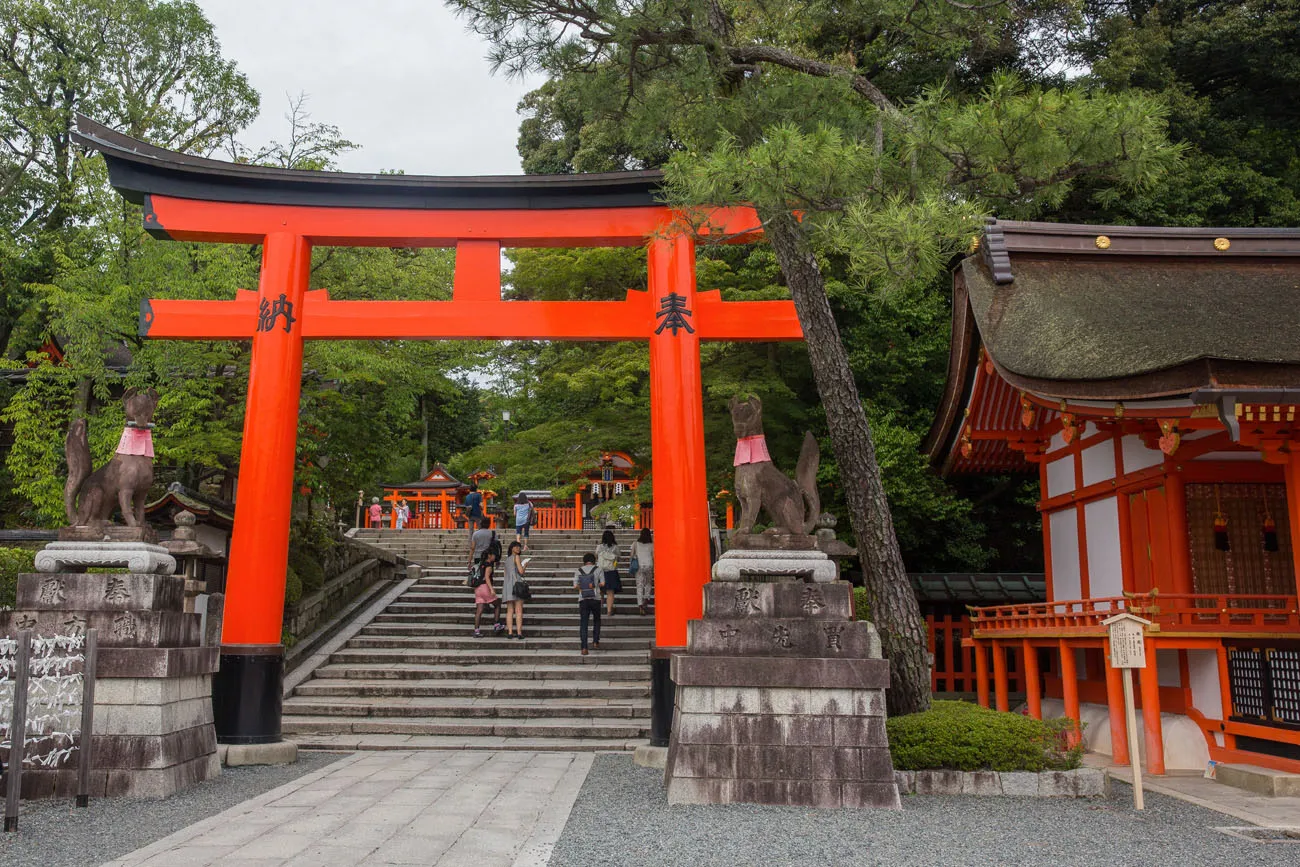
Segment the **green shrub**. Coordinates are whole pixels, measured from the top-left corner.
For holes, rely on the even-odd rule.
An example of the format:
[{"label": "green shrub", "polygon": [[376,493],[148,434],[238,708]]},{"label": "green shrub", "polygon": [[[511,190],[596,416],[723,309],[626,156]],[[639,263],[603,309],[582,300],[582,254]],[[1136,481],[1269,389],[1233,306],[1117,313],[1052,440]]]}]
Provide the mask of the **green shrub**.
[{"label": "green shrub", "polygon": [[285,602],[286,608],[296,605],[300,600],[303,594],[303,585],[297,573],[292,566],[288,566],[286,572],[286,579]]},{"label": "green shrub", "polygon": [[855,619],[861,621],[871,621],[871,613],[866,590],[862,587],[854,587],[852,593]]},{"label": "green shrub", "polygon": [[1031,771],[1072,769],[1079,765],[1083,748],[1065,747],[1065,735],[1071,724],[1070,720],[1036,720],[1018,713],[1002,712],[959,701],[935,701],[929,711],[892,718],[887,721],[889,744],[895,768],[899,770],[952,769],[958,770]]},{"label": "green shrub", "polygon": [[18,574],[35,572],[34,559],[35,551],[17,548],[0,547],[0,609],[13,607],[16,602],[16,593]]},{"label": "green shrub", "polygon": [[311,593],[321,588],[325,580],[324,568],[313,554],[302,548],[291,546],[288,559],[289,566],[297,575],[299,579],[302,593]]}]

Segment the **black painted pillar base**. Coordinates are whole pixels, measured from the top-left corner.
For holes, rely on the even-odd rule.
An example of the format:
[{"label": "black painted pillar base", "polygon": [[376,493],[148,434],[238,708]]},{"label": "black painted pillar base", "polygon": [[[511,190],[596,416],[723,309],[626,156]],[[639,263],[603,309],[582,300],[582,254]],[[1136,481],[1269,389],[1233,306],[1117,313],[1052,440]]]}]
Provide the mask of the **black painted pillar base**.
[{"label": "black painted pillar base", "polygon": [[218,744],[254,744],[281,742],[282,691],[284,652],[282,645],[221,645],[220,670],[213,677],[213,703],[214,723]]},{"label": "black painted pillar base", "polygon": [[682,652],[686,648],[652,647],[651,652],[651,728],[650,745],[658,747],[668,747],[670,739],[675,705],[675,685],[671,677],[671,655]]}]

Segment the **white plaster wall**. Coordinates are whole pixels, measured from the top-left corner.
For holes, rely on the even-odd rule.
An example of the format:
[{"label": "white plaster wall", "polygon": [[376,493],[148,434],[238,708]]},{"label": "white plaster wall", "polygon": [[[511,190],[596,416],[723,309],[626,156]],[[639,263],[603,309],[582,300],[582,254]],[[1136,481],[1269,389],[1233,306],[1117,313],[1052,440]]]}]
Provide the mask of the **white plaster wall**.
[{"label": "white plaster wall", "polygon": [[[1198,725],[1188,717],[1180,714],[1161,713],[1162,739],[1167,770],[1204,770],[1209,759],[1208,746],[1204,734]],[[1098,704],[1084,703],[1079,706],[1083,724],[1083,741],[1087,750],[1109,756],[1113,754],[1110,733],[1108,707]],[[1041,702],[1043,717],[1049,719],[1064,717],[1064,704],[1060,699],[1045,699]],[[1143,735],[1143,712],[1138,708],[1137,719],[1139,752],[1144,765],[1146,760],[1145,739]]]},{"label": "white plaster wall", "polygon": [[1192,706],[1208,719],[1223,719],[1222,699],[1217,652],[1210,650],[1188,650],[1188,656],[1190,685],[1192,696]]},{"label": "white plaster wall", "polygon": [[1086,437],[1091,436],[1097,433],[1098,429],[1093,422],[1086,422],[1082,429],[1082,437]]},{"label": "white plaster wall", "polygon": [[1164,459],[1164,454],[1157,449],[1151,449],[1146,447],[1141,438],[1135,435],[1123,436],[1122,445],[1124,472],[1129,473],[1161,464]]},{"label": "white plaster wall", "polygon": [[1081,452],[1082,466],[1082,478],[1084,486],[1090,485],[1109,480],[1115,477],[1115,462],[1113,441],[1109,440],[1098,445],[1091,446]]},{"label": "white plaster wall", "polygon": [[1046,454],[1050,454],[1055,451],[1065,447],[1064,439],[1061,433],[1057,433],[1051,437]]},{"label": "white plaster wall", "polygon": [[1159,686],[1175,688],[1181,687],[1181,672],[1178,657],[1178,650],[1161,650],[1156,652],[1157,660],[1157,679]]},{"label": "white plaster wall", "polygon": [[1052,563],[1052,600],[1071,600],[1081,598],[1081,588],[1077,517],[1075,508],[1072,507],[1049,513]]},{"label": "white plaster wall", "polygon": [[1123,594],[1123,576],[1119,532],[1118,502],[1116,497],[1109,497],[1088,503],[1084,506],[1089,573],[1089,597],[1117,597]]},{"label": "white plaster wall", "polygon": [[198,542],[205,545],[217,553],[226,554],[226,547],[227,535],[225,531],[210,526],[196,525],[196,538]]},{"label": "white plaster wall", "polygon": [[1046,471],[1047,485],[1046,495],[1048,498],[1057,496],[1074,490],[1075,486],[1074,459],[1072,455],[1048,463]]}]

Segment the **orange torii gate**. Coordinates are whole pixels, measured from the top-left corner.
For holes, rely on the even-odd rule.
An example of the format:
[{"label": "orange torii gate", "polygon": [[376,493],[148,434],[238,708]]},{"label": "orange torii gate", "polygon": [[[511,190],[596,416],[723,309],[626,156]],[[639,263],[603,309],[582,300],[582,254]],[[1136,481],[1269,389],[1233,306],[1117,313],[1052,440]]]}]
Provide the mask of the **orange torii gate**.
[{"label": "orange torii gate", "polygon": [[[229,744],[279,741],[283,660],[281,637],[303,350],[306,339],[431,339],[646,340],[650,346],[651,443],[656,485],[656,648],[685,646],[687,621],[702,615],[702,586],[709,580],[710,562],[699,349],[701,340],[793,340],[803,338],[792,301],[723,302],[718,292],[696,289],[694,240],[677,214],[656,200],[659,172],[624,172],[589,175],[447,178],[298,171],[230,164],[159,149],[79,116],[76,140],[106,157],[111,183],[128,199],[143,205],[146,231],[169,240],[262,244],[262,267],[257,291],[242,290],[230,301],[147,300],[141,305],[140,334],[155,339],[252,339],[252,355],[222,636],[221,667],[213,686],[218,739]],[[630,291],[622,301],[504,301],[501,296],[500,250],[507,247],[648,246],[648,292]],[[455,247],[454,295],[450,301],[346,301],[308,288],[312,248],[322,246]],[[720,209],[709,214],[709,229],[733,240],[753,240],[761,229],[752,209]],[[656,653],[656,680],[666,677],[666,653]],[[658,707],[656,723],[672,708]]]}]

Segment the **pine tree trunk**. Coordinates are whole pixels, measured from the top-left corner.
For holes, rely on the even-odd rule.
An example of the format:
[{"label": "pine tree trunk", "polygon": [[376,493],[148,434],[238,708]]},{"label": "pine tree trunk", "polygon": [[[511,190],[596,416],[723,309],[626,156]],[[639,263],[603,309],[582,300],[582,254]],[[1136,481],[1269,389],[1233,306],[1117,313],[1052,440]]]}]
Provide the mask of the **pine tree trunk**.
[{"label": "pine tree trunk", "polygon": [[765,217],[766,233],[791,291],[804,335],[815,380],[825,413],[864,573],[872,618],[880,632],[884,653],[891,663],[891,686],[886,697],[890,715],[899,715],[928,709],[931,696],[931,679],[925,626],[902,560],[868,424],[825,289],[825,280],[798,221],[787,212]]}]

